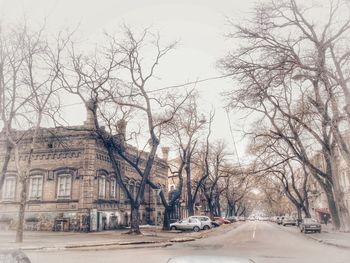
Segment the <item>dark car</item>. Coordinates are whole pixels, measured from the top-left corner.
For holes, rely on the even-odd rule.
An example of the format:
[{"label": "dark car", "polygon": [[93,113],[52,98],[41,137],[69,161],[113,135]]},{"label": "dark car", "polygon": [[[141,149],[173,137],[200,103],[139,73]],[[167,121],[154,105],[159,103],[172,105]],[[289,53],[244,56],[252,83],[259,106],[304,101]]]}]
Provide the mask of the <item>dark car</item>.
[{"label": "dark car", "polygon": [[304,218],[301,222],[299,226],[300,230],[300,231],[305,233],[309,231],[310,232],[316,232],[320,233],[321,231],[321,225],[316,219],[310,218]]}]

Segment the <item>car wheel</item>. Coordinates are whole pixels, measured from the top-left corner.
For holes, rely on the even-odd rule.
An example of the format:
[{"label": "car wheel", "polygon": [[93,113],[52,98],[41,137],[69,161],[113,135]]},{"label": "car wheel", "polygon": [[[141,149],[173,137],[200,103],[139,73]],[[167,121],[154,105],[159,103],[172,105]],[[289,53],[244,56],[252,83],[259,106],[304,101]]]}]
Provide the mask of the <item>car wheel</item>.
[{"label": "car wheel", "polygon": [[172,230],[177,230],[176,226],[173,226],[169,229]]},{"label": "car wheel", "polygon": [[194,232],[196,232],[200,231],[200,228],[197,226],[196,225],[193,229]]},{"label": "car wheel", "polygon": [[300,230],[301,234],[303,231],[303,229],[301,227]]},{"label": "car wheel", "polygon": [[207,230],[211,228],[207,225],[206,225],[202,228],[205,230]]}]

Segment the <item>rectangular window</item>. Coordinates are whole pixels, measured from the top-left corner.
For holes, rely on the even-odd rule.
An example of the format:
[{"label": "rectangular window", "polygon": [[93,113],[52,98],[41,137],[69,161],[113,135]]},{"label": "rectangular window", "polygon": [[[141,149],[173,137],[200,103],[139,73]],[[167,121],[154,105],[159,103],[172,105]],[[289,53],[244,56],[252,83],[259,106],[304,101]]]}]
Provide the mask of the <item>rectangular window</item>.
[{"label": "rectangular window", "polygon": [[15,200],[16,181],[16,177],[12,176],[10,177],[6,177],[4,182],[3,189],[3,200],[10,201]]},{"label": "rectangular window", "polygon": [[105,178],[104,176],[100,176],[98,180],[99,185],[98,183],[99,188],[98,197],[101,198],[105,198],[105,191],[106,193],[105,189],[106,187]]},{"label": "rectangular window", "polygon": [[44,176],[31,176],[30,179],[30,183],[29,198],[33,200],[40,199],[41,199],[42,195],[43,177]]},{"label": "rectangular window", "polygon": [[67,174],[63,174],[58,176],[58,184],[57,195],[58,199],[70,199],[71,195],[71,175]]},{"label": "rectangular window", "polygon": [[111,180],[110,191],[110,197],[114,199],[115,199],[116,195],[116,180],[112,178]]}]

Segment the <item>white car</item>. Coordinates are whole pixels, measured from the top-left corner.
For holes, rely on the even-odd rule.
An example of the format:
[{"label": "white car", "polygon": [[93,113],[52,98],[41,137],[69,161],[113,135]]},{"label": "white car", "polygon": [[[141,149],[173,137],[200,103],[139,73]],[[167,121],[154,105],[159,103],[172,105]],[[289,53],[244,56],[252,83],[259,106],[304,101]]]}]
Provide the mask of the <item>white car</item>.
[{"label": "white car", "polygon": [[210,229],[212,227],[212,223],[211,219],[207,216],[191,216],[188,218],[198,219],[200,221],[201,225],[201,229],[206,230]]},{"label": "white car", "polygon": [[170,229],[173,230],[192,230],[196,232],[200,231],[201,227],[201,222],[197,219],[193,218],[190,218],[183,220],[170,224]]}]

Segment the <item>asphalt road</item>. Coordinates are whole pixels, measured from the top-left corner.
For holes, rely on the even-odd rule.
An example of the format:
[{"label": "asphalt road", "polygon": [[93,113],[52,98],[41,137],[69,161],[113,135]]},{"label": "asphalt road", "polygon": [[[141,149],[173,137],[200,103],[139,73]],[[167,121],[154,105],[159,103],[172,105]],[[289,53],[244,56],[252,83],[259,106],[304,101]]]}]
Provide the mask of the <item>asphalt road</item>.
[{"label": "asphalt road", "polygon": [[350,250],[335,247],[323,244],[312,240],[303,234],[293,231],[287,229],[268,222],[247,222],[241,224],[237,227],[231,226],[227,226],[211,233],[209,237],[191,242],[176,244],[172,246],[164,248],[139,249],[97,250],[51,251],[29,252],[27,253],[33,263],[71,263],[91,263],[104,262],[102,263],[117,262],[136,263],[141,262],[164,263],[170,258],[175,256],[194,255],[218,255],[248,258],[258,263],[327,263],[350,263]]}]

